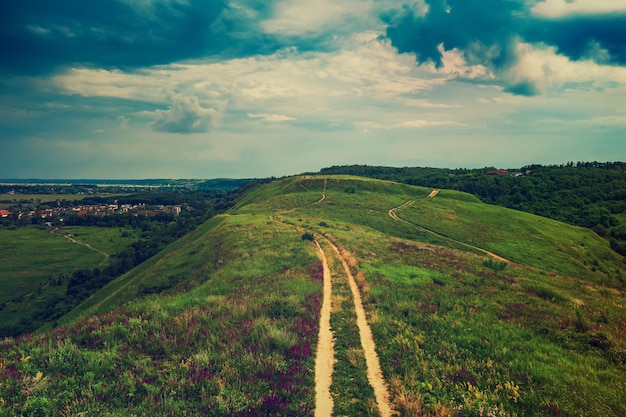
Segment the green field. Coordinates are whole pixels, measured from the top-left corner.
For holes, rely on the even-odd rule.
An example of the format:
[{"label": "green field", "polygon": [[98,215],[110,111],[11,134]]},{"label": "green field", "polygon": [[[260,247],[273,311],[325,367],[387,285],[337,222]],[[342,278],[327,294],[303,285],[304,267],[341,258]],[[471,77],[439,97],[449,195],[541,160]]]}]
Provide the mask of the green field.
[{"label": "green field", "polygon": [[[123,248],[138,239],[138,233],[129,229],[86,227],[67,227],[57,230],[50,227],[37,228],[33,226],[14,229],[0,228],[0,250],[3,255],[0,265],[0,302],[3,306],[0,316],[4,325],[15,323],[29,314],[42,303],[60,293],[65,293],[65,285],[56,281],[61,275],[69,274],[78,269],[92,269],[98,267],[102,268],[107,265],[108,255],[115,254]],[[76,242],[75,244],[63,235],[71,235]],[[89,244],[92,249],[82,245]]]},{"label": "green field", "polygon": [[[338,257],[329,250],[330,242],[339,247],[357,281],[393,407],[401,416],[625,416],[626,368],[626,263],[591,231],[508,209],[482,204],[472,195],[444,190],[429,199],[430,189],[344,176],[286,178],[266,185],[249,194],[227,214],[216,216],[138,267],[105,286],[62,319],[59,328],[0,344],[0,413],[96,415],[312,415],[315,396],[313,374],[322,286],[321,261],[303,232],[312,232],[330,257],[334,297],[331,320],[335,343],[335,363],[331,389],[336,415],[379,415],[368,379],[351,297]],[[397,211],[395,220],[389,211],[409,201],[414,202]],[[506,258],[508,263],[491,257],[485,250]],[[88,231],[76,229],[77,239]],[[103,246],[112,237],[99,237]]]}]

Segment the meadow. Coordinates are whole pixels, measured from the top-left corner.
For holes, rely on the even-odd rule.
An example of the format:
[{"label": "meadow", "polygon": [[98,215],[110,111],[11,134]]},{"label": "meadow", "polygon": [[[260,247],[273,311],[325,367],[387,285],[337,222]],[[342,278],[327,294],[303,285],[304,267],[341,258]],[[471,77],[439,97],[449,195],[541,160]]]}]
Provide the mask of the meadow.
[{"label": "meadow", "polygon": [[[432,189],[343,176],[289,178],[272,182],[248,194],[235,208],[206,222],[145,263],[114,280],[62,319],[58,328],[0,342],[0,415],[165,415],[314,415],[314,366],[323,274],[314,244],[302,237],[311,232],[329,254],[327,240],[339,247],[357,281],[394,409],[402,416],[452,416],[456,417],[626,415],[623,394],[626,390],[625,264],[588,230],[484,204],[469,194],[441,191],[435,198],[426,198]],[[368,381],[350,292],[337,257],[330,256],[334,296],[331,318],[335,341],[335,365],[331,389],[336,415],[379,416]],[[388,211],[410,200],[416,201],[395,212],[400,220],[392,218]],[[487,249],[511,261],[504,263],[482,252]]]},{"label": "meadow", "polygon": [[[67,227],[56,230],[50,226],[38,227],[31,226],[12,229],[0,228],[0,251],[3,255],[0,265],[0,304],[2,308],[0,314],[3,326],[10,326],[27,317],[40,306],[56,296],[65,293],[67,281],[61,277],[68,277],[74,270],[83,269],[103,268],[107,265],[108,255],[116,253],[134,241],[138,239],[138,232],[128,229],[85,227]],[[74,243],[63,235],[71,235],[78,243]],[[91,249],[83,245],[89,244]]]}]

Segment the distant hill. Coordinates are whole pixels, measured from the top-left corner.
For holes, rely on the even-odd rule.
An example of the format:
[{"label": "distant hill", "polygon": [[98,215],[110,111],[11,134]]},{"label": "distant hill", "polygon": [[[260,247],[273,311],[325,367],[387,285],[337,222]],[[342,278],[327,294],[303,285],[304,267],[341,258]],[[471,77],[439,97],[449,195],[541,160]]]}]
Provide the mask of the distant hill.
[{"label": "distant hill", "polygon": [[238,188],[246,183],[255,179],[229,179],[225,178],[213,179],[117,179],[40,179],[32,178],[30,179],[0,179],[0,184],[12,184],[21,185],[25,184],[52,185],[56,184],[61,185],[86,186],[117,186],[182,187],[204,190],[213,190],[217,189],[230,190]]},{"label": "distant hill", "polygon": [[414,185],[447,189],[455,189],[476,195],[484,202],[524,211],[576,225],[591,228],[599,235],[609,240],[613,249],[626,257],[626,162],[580,162],[562,165],[543,166],[536,164],[514,169],[499,170],[494,167],[488,167],[480,169],[452,169],[409,167],[399,168],[361,165],[337,166],[321,169],[320,174],[340,174],[357,175],[401,182]]},{"label": "distant hill", "polygon": [[[531,416],[626,415],[623,393],[626,385],[626,264],[607,242],[591,230],[544,217],[487,203],[466,192],[348,175],[323,174],[288,177],[251,188],[227,213],[215,216],[144,263],[104,287],[63,318],[57,328],[0,342],[0,410],[8,415],[231,415],[313,415],[320,398],[317,352],[322,350],[332,367],[327,398],[335,415],[386,415],[385,402],[401,416]],[[332,336],[331,350],[318,338],[327,291],[332,292],[328,315]],[[366,346],[368,328],[375,345],[374,358]]]}]

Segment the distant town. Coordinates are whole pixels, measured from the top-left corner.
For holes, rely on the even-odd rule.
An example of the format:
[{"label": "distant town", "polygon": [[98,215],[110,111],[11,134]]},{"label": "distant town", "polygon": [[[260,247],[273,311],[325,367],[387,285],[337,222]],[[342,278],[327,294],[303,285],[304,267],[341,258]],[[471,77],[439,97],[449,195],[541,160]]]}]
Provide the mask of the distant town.
[{"label": "distant town", "polygon": [[[62,218],[68,215],[74,215],[83,216],[88,214],[102,216],[126,213],[130,213],[139,216],[155,216],[161,213],[179,215],[183,209],[180,205],[167,205],[149,206],[143,203],[137,204],[117,204],[116,202],[112,204],[80,204],[63,207],[56,207],[33,210],[12,210],[0,209],[0,218],[6,218],[13,215],[18,219],[25,217],[47,219],[56,218],[63,222]],[[191,207],[186,208],[191,210]]]}]

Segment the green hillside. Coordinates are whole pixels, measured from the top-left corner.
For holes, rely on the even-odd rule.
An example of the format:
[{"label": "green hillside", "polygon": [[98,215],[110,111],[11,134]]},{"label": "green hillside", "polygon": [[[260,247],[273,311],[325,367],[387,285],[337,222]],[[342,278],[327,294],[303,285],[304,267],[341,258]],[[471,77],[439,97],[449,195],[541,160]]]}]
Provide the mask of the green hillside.
[{"label": "green hillside", "polygon": [[[294,176],[272,182],[250,192],[229,213],[213,218],[168,247],[158,255],[104,287],[61,320],[59,327],[0,342],[0,415],[217,415],[313,415],[316,404],[316,357],[324,278],[321,257],[325,253],[332,276],[332,305],[330,319],[334,343],[334,364],[330,389],[334,415],[387,415],[374,381],[360,323],[352,277],[372,333],[389,402],[396,414],[410,416],[626,416],[623,394],[626,390],[626,263],[606,243],[589,230],[514,210],[484,204],[470,194],[348,176]],[[315,237],[321,250],[308,239]]]}]

